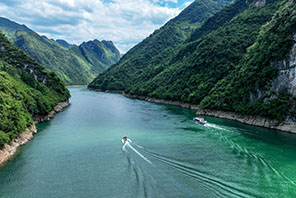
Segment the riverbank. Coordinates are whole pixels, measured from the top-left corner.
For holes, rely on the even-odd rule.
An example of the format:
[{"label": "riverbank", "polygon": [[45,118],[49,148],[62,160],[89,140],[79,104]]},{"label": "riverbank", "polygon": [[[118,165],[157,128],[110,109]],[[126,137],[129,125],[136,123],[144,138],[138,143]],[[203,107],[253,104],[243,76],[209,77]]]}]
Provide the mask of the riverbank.
[{"label": "riverbank", "polygon": [[136,99],[145,100],[149,102],[157,103],[159,104],[163,104],[175,106],[179,106],[183,108],[195,110],[199,110],[200,109],[199,105],[189,104],[191,103],[186,103],[178,101],[173,101],[161,99],[158,99],[147,97],[135,95],[127,94],[123,92],[122,92],[125,97],[132,98]]},{"label": "riverbank", "polygon": [[296,133],[296,123],[294,122],[280,122],[276,120],[273,120],[269,119],[259,116],[252,116],[237,114],[239,113],[220,111],[203,109],[199,108],[196,113],[198,115],[202,115],[209,116],[226,119],[237,121],[238,121],[242,123],[251,125],[256,126],[272,129],[288,132],[292,133]]},{"label": "riverbank", "polygon": [[152,102],[162,104],[177,106],[184,108],[196,110],[196,115],[200,115],[209,116],[226,119],[237,121],[245,124],[262,127],[272,129],[288,132],[292,133],[296,133],[296,123],[294,122],[280,122],[276,120],[273,120],[258,116],[253,116],[243,115],[236,113],[232,112],[218,111],[203,109],[198,105],[191,104],[178,101],[172,101],[152,98],[134,95],[127,94],[123,92],[123,95],[130,98],[134,98],[149,101],[147,102]]},{"label": "riverbank", "polygon": [[[113,93],[120,93],[126,97],[131,98],[143,100],[150,102],[161,104],[171,105],[189,109],[196,110],[196,115],[200,115],[209,116],[226,119],[237,121],[245,124],[262,127],[272,129],[283,131],[285,132],[296,133],[296,123],[294,122],[281,122],[274,120],[273,120],[258,116],[253,116],[243,115],[236,113],[232,112],[218,111],[203,109],[201,109],[199,105],[189,104],[191,103],[186,103],[178,101],[173,101],[161,99],[158,99],[142,96],[127,94],[123,91],[115,90],[107,90],[104,92]],[[97,91],[101,91],[103,90],[97,89],[91,89],[90,90]]]},{"label": "riverbank", "polygon": [[74,87],[86,87],[88,85],[66,85],[67,88]]},{"label": "riverbank", "polygon": [[66,102],[61,102],[57,104],[53,111],[51,111],[48,115],[42,116],[34,116],[33,118],[34,122],[32,126],[21,133],[20,134],[17,138],[13,139],[9,144],[5,144],[1,150],[0,151],[0,167],[17,153],[19,147],[25,144],[31,140],[37,132],[37,124],[45,121],[49,121],[56,113],[60,112],[66,107],[70,105],[69,101],[64,101]]}]

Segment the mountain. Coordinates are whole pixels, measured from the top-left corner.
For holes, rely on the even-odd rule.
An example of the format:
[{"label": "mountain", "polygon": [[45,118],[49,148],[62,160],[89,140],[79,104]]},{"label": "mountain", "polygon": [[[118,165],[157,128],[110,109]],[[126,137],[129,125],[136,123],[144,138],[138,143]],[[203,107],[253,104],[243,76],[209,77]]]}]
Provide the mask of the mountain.
[{"label": "mountain", "polygon": [[23,25],[20,25],[7,19],[0,17],[0,30],[7,36],[9,40],[15,44],[38,62],[57,74],[67,85],[76,84],[87,84],[96,77],[99,73],[104,71],[111,65],[117,62],[120,57],[120,53],[111,41],[99,41],[97,40],[85,42],[78,46],[70,44],[63,40],[58,40],[48,39],[47,37],[39,35]]},{"label": "mountain", "polygon": [[22,132],[33,124],[33,119],[32,117],[40,115],[46,115],[53,110],[56,105],[60,102],[66,101],[69,99],[70,95],[64,84],[55,73],[47,70],[6,39],[4,35],[0,33],[0,113],[1,111],[0,120],[0,148],[4,143],[8,143],[12,139],[18,136],[19,133]]},{"label": "mountain", "polygon": [[[120,53],[111,41],[107,41],[103,40],[104,41],[92,40],[94,41],[83,42],[79,47],[80,50],[83,55],[88,62],[93,65],[98,64],[100,71],[104,71],[105,70],[111,65],[117,62],[120,58]],[[101,63],[100,65],[97,63]]]},{"label": "mountain", "polygon": [[[250,7],[246,5],[241,8],[242,12],[234,16],[231,20],[216,28],[212,27],[213,30],[194,41],[184,44],[180,49],[177,54],[172,57],[164,66],[160,72],[155,72],[155,75],[151,76],[146,80],[142,80],[126,90],[130,93],[171,100],[190,102],[197,104],[204,98],[217,82],[228,74],[237,65],[249,46],[251,46],[255,41],[262,25],[269,21],[279,7],[279,0],[272,3],[267,3],[267,5],[262,7]],[[157,66],[155,66],[148,71],[143,72],[144,76],[153,72]],[[237,9],[237,3],[231,5],[229,9]],[[208,23],[206,21],[203,26],[197,31],[202,31]],[[219,17],[222,18],[218,12],[211,20]],[[243,0],[241,6],[247,3]],[[146,78],[139,76],[140,80]]]},{"label": "mountain", "polygon": [[296,0],[290,0],[285,2],[268,23],[262,27],[260,33],[252,46],[250,46],[244,56],[234,70],[217,83],[206,97],[202,100],[201,104],[203,108],[214,109],[237,112],[243,114],[254,115],[258,115],[282,121],[296,121],[296,31]]},{"label": "mountain", "polygon": [[73,46],[73,45],[70,44],[66,41],[62,39],[58,39],[54,41],[58,42],[60,45],[61,45],[66,48],[69,48]]},{"label": "mountain", "polygon": [[[133,95],[198,104],[205,109],[230,111],[250,115],[258,115],[280,121],[287,120],[295,120],[296,115],[295,110],[295,50],[293,46],[295,42],[295,0],[236,0],[235,2],[222,9],[209,18],[197,28],[181,44],[166,49],[166,57],[162,51],[159,55],[150,57],[150,61],[145,68],[139,68],[136,61],[128,68],[121,64],[127,60],[124,56],[119,62],[97,77],[88,87],[91,88],[104,90],[108,89],[121,90]],[[129,52],[129,60],[139,60],[135,53]],[[126,76],[132,76],[127,81]],[[140,47],[141,43],[134,48]],[[142,56],[149,56],[144,53]]]},{"label": "mountain", "polygon": [[191,34],[196,28],[200,27],[203,22],[219,10],[232,1],[233,0],[196,0],[186,8],[176,17],[168,22],[163,26],[130,50],[122,57],[118,63],[112,66],[105,72],[100,75],[88,86],[92,88],[99,88],[104,90],[108,89],[123,90],[137,82],[137,77],[148,67],[164,63],[168,61],[171,56],[177,52],[181,44],[189,38]]}]

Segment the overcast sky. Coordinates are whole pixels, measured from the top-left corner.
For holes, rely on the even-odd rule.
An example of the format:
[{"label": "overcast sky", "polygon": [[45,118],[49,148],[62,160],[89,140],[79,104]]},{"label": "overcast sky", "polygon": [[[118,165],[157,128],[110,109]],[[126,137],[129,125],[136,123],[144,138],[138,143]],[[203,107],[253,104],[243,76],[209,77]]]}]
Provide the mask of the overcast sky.
[{"label": "overcast sky", "polygon": [[81,42],[95,39],[102,40],[112,40],[122,53],[124,53],[133,46],[146,37],[170,19],[180,13],[180,11],[190,4],[194,0],[0,0],[0,11],[1,15],[18,23],[27,25],[28,27],[42,35],[45,35],[50,38],[59,39],[63,39],[71,43],[80,44]]}]

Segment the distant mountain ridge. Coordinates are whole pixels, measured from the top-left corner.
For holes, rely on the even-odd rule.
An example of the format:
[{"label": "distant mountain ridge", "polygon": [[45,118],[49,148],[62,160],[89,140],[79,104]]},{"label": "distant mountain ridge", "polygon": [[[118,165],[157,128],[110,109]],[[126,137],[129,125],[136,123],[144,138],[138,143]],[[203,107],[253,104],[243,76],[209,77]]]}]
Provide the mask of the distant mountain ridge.
[{"label": "distant mountain ridge", "polygon": [[71,44],[70,44],[66,41],[62,39],[57,39],[56,42],[57,42],[64,47],[69,48],[73,45]]},{"label": "distant mountain ridge", "polygon": [[20,25],[8,19],[0,17],[0,29],[8,38],[12,42],[45,67],[58,74],[58,75],[67,85],[76,84],[88,84],[95,76],[104,71],[111,65],[117,62],[120,58],[120,53],[111,41],[100,41],[96,40],[85,42],[78,46],[76,45],[70,44],[66,41],[59,39],[55,41],[44,36],[39,35],[24,25]]}]

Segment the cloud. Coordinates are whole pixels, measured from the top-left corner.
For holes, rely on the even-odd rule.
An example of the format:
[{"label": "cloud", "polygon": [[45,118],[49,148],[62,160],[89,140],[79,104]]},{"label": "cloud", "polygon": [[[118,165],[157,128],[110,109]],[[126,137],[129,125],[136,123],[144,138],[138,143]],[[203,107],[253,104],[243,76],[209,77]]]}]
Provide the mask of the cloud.
[{"label": "cloud", "polygon": [[[30,28],[39,33],[45,35],[50,38],[67,40],[68,42],[78,44],[84,41],[96,39],[103,40],[112,40],[119,49],[123,53],[142,40],[170,19],[177,15],[184,7],[184,3],[192,2],[192,0],[182,1],[182,4],[178,4],[178,0],[87,0],[42,0],[44,1],[28,0],[19,1],[15,0],[2,0],[0,3],[0,11],[3,16],[19,23],[25,24]],[[173,7],[168,4],[177,4]]]}]

